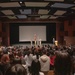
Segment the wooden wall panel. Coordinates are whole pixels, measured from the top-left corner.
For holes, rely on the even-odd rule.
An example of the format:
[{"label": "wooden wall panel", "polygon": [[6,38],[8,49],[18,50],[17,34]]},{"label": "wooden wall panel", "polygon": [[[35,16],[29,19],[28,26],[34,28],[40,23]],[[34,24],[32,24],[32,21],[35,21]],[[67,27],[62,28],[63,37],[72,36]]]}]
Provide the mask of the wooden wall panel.
[{"label": "wooden wall panel", "polygon": [[68,21],[64,21],[64,31],[68,31]]},{"label": "wooden wall panel", "polygon": [[75,19],[71,21],[71,25],[69,25],[69,20],[65,21],[64,20],[64,25],[65,31],[63,32],[68,31],[68,36],[65,36],[64,34],[64,39],[66,39],[66,41],[67,45],[71,44],[75,44],[75,40],[74,42],[75,38],[74,34],[75,30]]}]

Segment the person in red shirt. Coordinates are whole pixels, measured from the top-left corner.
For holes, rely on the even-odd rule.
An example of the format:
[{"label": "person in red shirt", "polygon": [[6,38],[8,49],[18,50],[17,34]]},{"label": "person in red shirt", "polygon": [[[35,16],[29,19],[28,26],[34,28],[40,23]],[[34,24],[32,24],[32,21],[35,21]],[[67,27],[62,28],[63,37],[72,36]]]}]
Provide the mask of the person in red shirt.
[{"label": "person in red shirt", "polygon": [[53,70],[54,68],[54,62],[56,55],[55,57],[54,52],[51,52],[50,61],[50,70]]}]

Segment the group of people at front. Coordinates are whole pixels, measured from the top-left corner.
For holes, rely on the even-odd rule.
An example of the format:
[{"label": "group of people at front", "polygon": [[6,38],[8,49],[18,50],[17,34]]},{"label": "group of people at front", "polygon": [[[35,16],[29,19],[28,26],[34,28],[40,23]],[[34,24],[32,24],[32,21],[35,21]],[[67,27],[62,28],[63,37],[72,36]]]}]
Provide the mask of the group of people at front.
[{"label": "group of people at front", "polygon": [[[57,47],[53,47],[52,49],[52,47],[48,45],[47,47],[46,45],[42,47],[38,46],[37,48],[35,47],[27,48],[29,47],[27,47],[23,49],[21,47],[5,48],[0,48],[0,75],[49,75],[49,71],[52,70],[53,70],[54,74],[55,75],[73,75],[75,72],[75,61],[74,63],[75,59],[73,58],[72,51],[71,53],[72,49],[70,52],[69,48],[64,47],[60,49]],[[75,54],[75,50],[73,50],[73,53],[74,54]]]}]

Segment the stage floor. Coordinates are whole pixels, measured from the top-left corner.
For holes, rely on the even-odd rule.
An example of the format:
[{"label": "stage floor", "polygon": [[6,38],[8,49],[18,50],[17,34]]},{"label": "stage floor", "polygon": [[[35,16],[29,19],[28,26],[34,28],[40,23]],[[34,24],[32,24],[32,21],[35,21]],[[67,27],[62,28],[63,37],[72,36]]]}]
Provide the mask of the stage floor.
[{"label": "stage floor", "polygon": [[20,46],[24,47],[28,46],[29,47],[36,46],[40,45],[38,46],[48,45],[52,46],[54,44],[48,43],[42,43],[41,45],[37,44],[38,45],[32,44],[28,44],[24,43],[26,44],[22,43],[24,44],[14,44],[11,46]]}]

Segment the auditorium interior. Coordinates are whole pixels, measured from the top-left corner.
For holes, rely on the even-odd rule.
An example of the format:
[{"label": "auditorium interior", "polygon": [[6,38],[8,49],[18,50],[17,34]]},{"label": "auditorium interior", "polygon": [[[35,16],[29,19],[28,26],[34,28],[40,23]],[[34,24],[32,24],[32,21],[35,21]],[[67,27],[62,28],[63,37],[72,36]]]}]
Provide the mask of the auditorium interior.
[{"label": "auditorium interior", "polygon": [[[40,57],[38,55],[38,58],[40,58],[43,53],[43,52],[46,53],[45,51],[49,51],[47,52],[48,56],[46,57],[51,56],[48,52],[51,51],[52,55],[54,55],[53,65],[53,69],[51,70],[50,68],[48,74],[44,74],[47,75],[75,75],[75,5],[75,0],[0,0],[0,71],[1,69],[1,68],[5,71],[2,73],[6,73],[7,69],[6,70],[4,69],[2,68],[7,68],[6,67],[4,64],[3,67],[1,67],[1,64],[3,64],[5,63],[7,66],[6,62],[14,63],[15,58],[19,57],[21,61],[21,58],[26,57],[23,55],[28,55],[23,52],[26,50],[27,50],[28,53],[30,49],[32,53],[33,49],[34,50],[34,54],[33,52],[34,56],[36,51],[37,52],[39,53],[40,50],[41,54],[38,54]],[[72,59],[72,63],[74,63],[74,64],[71,64],[73,68],[72,71],[74,71],[73,74],[64,74],[59,73],[57,74],[53,74],[55,73],[54,69],[55,71],[54,65],[55,67],[55,56],[57,54],[56,51],[60,51],[58,52],[61,53],[65,54],[62,56],[59,56],[60,59],[58,63],[57,61],[57,64],[59,68],[59,70],[63,68],[63,72],[65,73],[66,71],[64,69],[68,68],[67,67],[71,69],[70,67],[66,66],[69,62],[68,63],[65,57],[64,57],[66,53],[69,54],[70,54],[71,58],[74,59],[73,61]],[[11,55],[11,54],[13,55],[13,59],[9,59],[8,56],[6,56],[6,59],[4,59],[4,63],[1,60],[1,58],[4,55],[3,52],[7,53],[7,55]],[[65,59],[66,63],[67,64],[63,66],[63,62],[65,64],[65,62],[61,60],[63,59]],[[21,50],[20,57],[18,55]],[[51,48],[49,45],[49,44],[53,46]],[[51,59],[50,58],[49,63],[51,63]],[[24,64],[25,66],[26,64],[26,59]],[[20,74],[18,75],[24,75],[19,72]],[[27,47],[28,46],[31,46],[31,48]],[[41,48],[41,45],[45,45],[43,46]],[[27,46],[26,47],[23,48],[23,46]],[[6,75],[10,75],[12,74],[8,74]],[[16,46],[17,44],[18,46],[18,47]],[[39,44],[40,46],[40,47],[38,46]],[[37,70],[36,67],[35,70]],[[44,63],[46,62],[45,60]],[[62,66],[59,65],[61,64]],[[28,68],[30,67],[29,65]],[[4,75],[6,74],[1,74]],[[47,43],[47,47],[46,45]],[[60,55],[62,54],[58,54]],[[62,57],[62,59],[60,58]],[[45,69],[44,67],[43,69]],[[30,73],[29,75],[31,75]],[[41,75],[43,75],[42,73]],[[1,55],[2,54],[2,56]]]},{"label": "auditorium interior", "polygon": [[46,26],[46,41],[42,41],[42,43],[52,43],[52,39],[53,37],[57,40],[59,45],[75,45],[75,0],[0,0],[0,44],[5,46],[9,46],[13,44],[21,44],[19,43],[26,44],[24,43],[29,44],[29,41],[25,41],[19,42],[19,27],[20,25],[27,26],[41,26],[39,25],[44,26],[42,25]]}]

